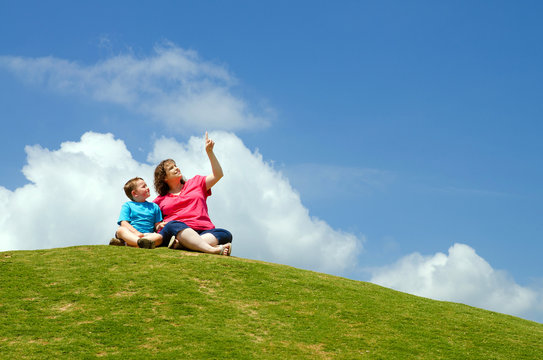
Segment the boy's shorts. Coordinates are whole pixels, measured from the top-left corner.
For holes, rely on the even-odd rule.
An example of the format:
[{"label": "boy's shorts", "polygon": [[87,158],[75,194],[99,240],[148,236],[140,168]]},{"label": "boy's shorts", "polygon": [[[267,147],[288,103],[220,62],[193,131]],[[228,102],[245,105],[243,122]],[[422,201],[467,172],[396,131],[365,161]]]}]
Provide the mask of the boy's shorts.
[{"label": "boy's shorts", "polygon": [[[169,240],[172,236],[176,236],[179,232],[185,229],[190,227],[184,223],[179,221],[169,221],[159,233],[162,235],[164,240],[160,246],[168,246]],[[206,230],[199,230],[193,229],[200,235],[208,233],[212,234],[218,241],[220,245],[232,242],[232,234],[228,230],[217,228]]]}]

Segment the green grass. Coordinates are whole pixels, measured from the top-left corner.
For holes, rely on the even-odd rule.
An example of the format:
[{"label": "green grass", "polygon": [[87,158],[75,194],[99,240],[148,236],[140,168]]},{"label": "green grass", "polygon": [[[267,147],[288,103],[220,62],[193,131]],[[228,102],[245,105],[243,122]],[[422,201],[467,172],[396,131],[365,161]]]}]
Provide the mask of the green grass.
[{"label": "green grass", "polygon": [[148,250],[108,246],[83,246],[48,250],[0,252],[0,359],[40,359],[73,358],[144,359],[216,358],[249,359],[331,358],[355,359],[543,359],[543,324],[459,304],[429,300],[370,284],[279,265],[232,257],[225,257],[162,249]]}]

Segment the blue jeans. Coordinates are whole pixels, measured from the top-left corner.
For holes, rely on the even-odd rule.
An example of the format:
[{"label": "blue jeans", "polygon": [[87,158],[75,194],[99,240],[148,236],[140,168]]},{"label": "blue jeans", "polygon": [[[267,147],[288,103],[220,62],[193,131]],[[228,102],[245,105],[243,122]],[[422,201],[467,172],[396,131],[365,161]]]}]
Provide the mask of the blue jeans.
[{"label": "blue jeans", "polygon": [[[167,223],[160,233],[163,237],[164,240],[160,246],[168,246],[169,241],[172,236],[176,236],[181,231],[190,227],[183,222],[177,221],[172,221]],[[233,238],[231,233],[227,230],[218,228],[206,230],[194,230],[200,235],[208,233],[212,234],[217,239],[219,244],[231,243]]]}]

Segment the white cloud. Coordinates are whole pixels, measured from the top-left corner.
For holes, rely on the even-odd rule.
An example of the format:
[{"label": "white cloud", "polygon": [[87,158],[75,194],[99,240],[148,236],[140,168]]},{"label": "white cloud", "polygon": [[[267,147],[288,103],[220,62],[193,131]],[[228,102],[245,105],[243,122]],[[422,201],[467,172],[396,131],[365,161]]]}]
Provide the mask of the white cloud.
[{"label": "white cloud", "polygon": [[517,284],[504,272],[493,269],[484,259],[477,255],[474,249],[464,244],[455,244],[449,249],[448,254],[438,253],[432,256],[423,256],[417,253],[409,255],[401,259],[395,264],[374,270],[371,282],[405,292],[433,299],[458,302],[478,307],[518,316],[535,316],[534,309],[539,313],[539,318],[543,309],[540,304],[543,299],[541,292]]},{"label": "white cloud", "polygon": [[37,145],[26,147],[28,163],[22,171],[30,183],[12,192],[0,187],[0,202],[5,207],[1,213],[0,222],[0,250],[49,248],[72,245],[104,243],[113,235],[119,203],[124,201],[122,188],[127,179],[138,174],[149,174],[152,170],[150,166],[139,164],[134,161],[122,141],[114,139],[112,134],[85,133],[79,142],[64,142],[57,151],[50,151]]},{"label": "white cloud", "polygon": [[268,120],[260,116],[254,115],[246,101],[234,95],[231,90],[236,83],[235,78],[223,67],[200,59],[196,52],[184,50],[169,43],[155,48],[153,56],[140,58],[131,54],[119,55],[93,65],[85,65],[53,57],[31,58],[8,56],[0,56],[0,67],[6,68],[29,83],[44,87],[65,94],[74,94],[89,97],[97,101],[116,104],[150,117],[167,126],[170,131],[181,131],[189,127],[202,130],[208,128],[234,130],[267,126]]},{"label": "white cloud", "polygon": [[[114,139],[113,135],[88,132],[77,142],[64,142],[58,150],[51,151],[37,146],[27,147],[28,163],[22,171],[31,183],[13,191],[0,187],[0,202],[2,209],[0,220],[0,250],[45,248],[86,244],[106,244],[113,234],[121,204],[126,200],[122,188],[127,179],[140,175],[151,185],[155,165],[165,158],[174,158],[186,176],[210,173],[209,163],[203,148],[203,138],[192,138],[184,145],[172,139],[159,139],[148,159],[151,164],[143,164],[135,161],[122,140]],[[335,230],[323,221],[310,216],[286,178],[263,160],[261,154],[250,152],[238,137],[230,133],[218,132],[209,134],[216,142],[216,152],[226,175],[214,188],[209,203],[211,216],[216,225],[231,230],[234,235],[234,255],[287,264],[298,267],[331,273],[340,274],[356,266],[357,256],[362,249],[362,240],[351,234]]]}]

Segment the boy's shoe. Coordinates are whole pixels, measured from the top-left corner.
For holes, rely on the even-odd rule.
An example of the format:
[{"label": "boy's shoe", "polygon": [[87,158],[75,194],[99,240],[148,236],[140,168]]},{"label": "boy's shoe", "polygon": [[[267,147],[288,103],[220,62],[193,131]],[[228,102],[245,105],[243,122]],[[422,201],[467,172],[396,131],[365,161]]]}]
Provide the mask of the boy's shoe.
[{"label": "boy's shoe", "polygon": [[112,238],[109,243],[109,245],[118,246],[125,246],[125,242],[123,240],[115,238]]},{"label": "boy's shoe", "polygon": [[155,247],[155,243],[152,241],[148,239],[144,238],[140,238],[137,242],[139,248],[154,249]]}]

